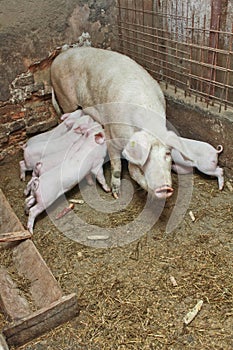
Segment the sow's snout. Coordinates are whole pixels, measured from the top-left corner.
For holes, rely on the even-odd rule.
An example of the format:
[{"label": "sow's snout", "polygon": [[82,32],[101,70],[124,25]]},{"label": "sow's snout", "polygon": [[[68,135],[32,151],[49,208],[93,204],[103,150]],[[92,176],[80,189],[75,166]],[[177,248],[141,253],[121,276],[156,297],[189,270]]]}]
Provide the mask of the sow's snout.
[{"label": "sow's snout", "polygon": [[174,191],[172,187],[168,185],[164,185],[160,187],[155,190],[155,196],[159,199],[166,199],[172,196],[172,195]]}]

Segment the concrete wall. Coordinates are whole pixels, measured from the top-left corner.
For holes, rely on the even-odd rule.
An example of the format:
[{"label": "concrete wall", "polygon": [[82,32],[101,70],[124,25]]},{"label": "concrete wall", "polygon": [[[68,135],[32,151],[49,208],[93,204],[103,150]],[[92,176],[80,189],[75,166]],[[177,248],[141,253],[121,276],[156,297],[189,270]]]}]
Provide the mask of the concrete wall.
[{"label": "concrete wall", "polygon": [[0,41],[1,45],[0,56],[1,63],[0,70],[0,101],[6,101],[10,98],[9,85],[17,75],[27,70],[29,65],[44,58],[59,45],[76,42],[78,37],[85,31],[90,33],[94,46],[109,46],[112,38],[109,26],[114,20],[113,11],[114,0],[101,0],[97,1],[91,0],[71,0],[67,1],[61,0],[22,0],[18,1],[12,0],[2,0],[0,3]]},{"label": "concrete wall", "polygon": [[233,174],[233,111],[230,109],[219,112],[218,108],[214,106],[210,106],[207,108],[205,102],[196,101],[195,97],[192,96],[184,97],[184,91],[177,89],[175,93],[174,88],[173,88],[160,83],[165,95],[167,104],[167,119],[170,123],[171,126],[174,126],[181,136],[207,142],[216,147],[220,144],[224,147],[223,151],[219,156],[219,164],[224,167],[225,176],[231,178]]},{"label": "concrete wall", "polygon": [[105,48],[114,47],[113,23],[115,23],[115,0],[31,0],[1,0],[0,5],[0,110],[0,159],[4,158],[5,154],[13,152],[19,141],[24,141],[29,134],[45,130],[52,126],[56,125],[57,121],[50,100],[48,77],[41,71],[35,75],[30,73],[29,68],[33,63],[46,59],[59,45],[76,43],[83,32],[88,33],[93,46]]}]

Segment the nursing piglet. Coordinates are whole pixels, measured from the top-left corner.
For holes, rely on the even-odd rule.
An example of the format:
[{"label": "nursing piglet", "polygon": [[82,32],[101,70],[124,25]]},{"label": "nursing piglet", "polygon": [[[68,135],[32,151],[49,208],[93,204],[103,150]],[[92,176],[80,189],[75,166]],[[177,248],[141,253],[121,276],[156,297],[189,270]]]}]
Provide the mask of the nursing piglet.
[{"label": "nursing piglet", "polygon": [[61,123],[55,127],[53,129],[46,132],[41,133],[30,138],[26,143],[28,145],[39,142],[43,142],[49,140],[55,139],[63,135],[69,130],[70,130],[77,119],[83,115],[83,111],[81,109],[75,111],[71,113],[66,113],[61,116],[62,123]]},{"label": "nursing piglet", "polygon": [[218,145],[216,149],[208,143],[200,141],[185,138],[181,138],[182,142],[186,145],[190,152],[190,158],[193,160],[185,159],[178,150],[172,148],[172,159],[174,163],[172,166],[172,169],[179,174],[186,174],[191,172],[194,166],[200,171],[207,175],[214,176],[218,178],[218,182],[219,190],[222,190],[224,185],[223,169],[217,166],[218,164],[218,154],[223,151],[223,145]]},{"label": "nursing piglet", "polygon": [[[33,176],[39,177],[40,176],[45,172],[49,171],[51,168],[55,167],[61,163],[66,156],[68,152],[71,152],[73,144],[73,143],[67,148],[63,148],[58,154],[53,152],[53,153],[46,154],[41,161],[37,162],[33,170]],[[76,125],[73,131],[77,134],[74,146],[77,152],[79,144],[81,148],[83,141],[82,139],[78,144],[77,141],[81,138],[82,134],[86,133],[88,129],[98,127],[99,123],[95,122],[95,121],[88,117],[88,119],[81,117],[79,122],[74,125]],[[88,123],[80,125],[80,122],[85,122],[83,121],[88,121]]]},{"label": "nursing piglet", "polygon": [[[106,192],[110,192],[110,189],[106,183],[102,168],[107,151],[107,149],[103,129],[99,125],[99,128],[88,129],[78,142],[74,144],[67,156],[61,164],[54,168],[42,174],[39,178],[35,177],[31,185],[31,195],[29,200],[26,200],[26,206],[33,204],[33,196],[37,205],[30,207],[27,227],[32,234],[35,218],[48,207],[60,196],[71,189],[81,181],[86,176],[91,173],[95,175],[98,181]],[[80,142],[82,143],[80,148]]]},{"label": "nursing piglet", "polygon": [[26,171],[30,171],[33,170],[37,162],[39,162],[45,157],[53,153],[55,163],[59,163],[55,160],[57,159],[58,161],[63,158],[63,157],[70,145],[76,141],[80,136],[80,132],[76,133],[75,129],[79,127],[80,125],[84,123],[88,125],[94,122],[88,115],[84,115],[83,117],[77,118],[72,126],[72,129],[61,135],[55,138],[50,138],[50,137],[45,140],[28,144],[28,143],[23,147],[24,151],[24,160],[19,162],[20,166],[20,176],[21,180],[25,181]]}]

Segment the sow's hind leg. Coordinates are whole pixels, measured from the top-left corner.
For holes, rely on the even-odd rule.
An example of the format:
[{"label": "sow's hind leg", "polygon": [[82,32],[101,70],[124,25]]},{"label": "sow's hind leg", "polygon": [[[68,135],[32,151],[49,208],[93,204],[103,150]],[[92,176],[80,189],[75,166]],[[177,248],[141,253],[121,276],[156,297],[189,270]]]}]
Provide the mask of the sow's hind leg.
[{"label": "sow's hind leg", "polygon": [[62,86],[59,86],[54,83],[53,86],[54,93],[52,102],[55,109],[56,111],[57,109],[57,105],[62,109],[63,113],[69,113],[74,111],[78,109],[79,104],[78,103],[77,96],[75,90],[75,85],[72,86],[63,82]]}]

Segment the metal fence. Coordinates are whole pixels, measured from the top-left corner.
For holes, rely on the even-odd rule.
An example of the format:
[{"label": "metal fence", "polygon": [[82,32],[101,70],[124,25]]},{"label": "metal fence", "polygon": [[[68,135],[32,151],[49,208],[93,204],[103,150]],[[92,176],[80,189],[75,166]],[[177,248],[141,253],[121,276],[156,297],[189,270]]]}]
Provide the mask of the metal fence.
[{"label": "metal fence", "polygon": [[184,91],[184,95],[194,95],[198,99],[205,102],[207,106],[212,105],[217,105],[219,109],[233,107],[233,40],[232,9],[227,0],[188,1],[168,0],[118,0],[117,6],[118,14],[118,50],[134,59],[148,70],[156,80],[165,82],[165,86],[171,85]]}]

